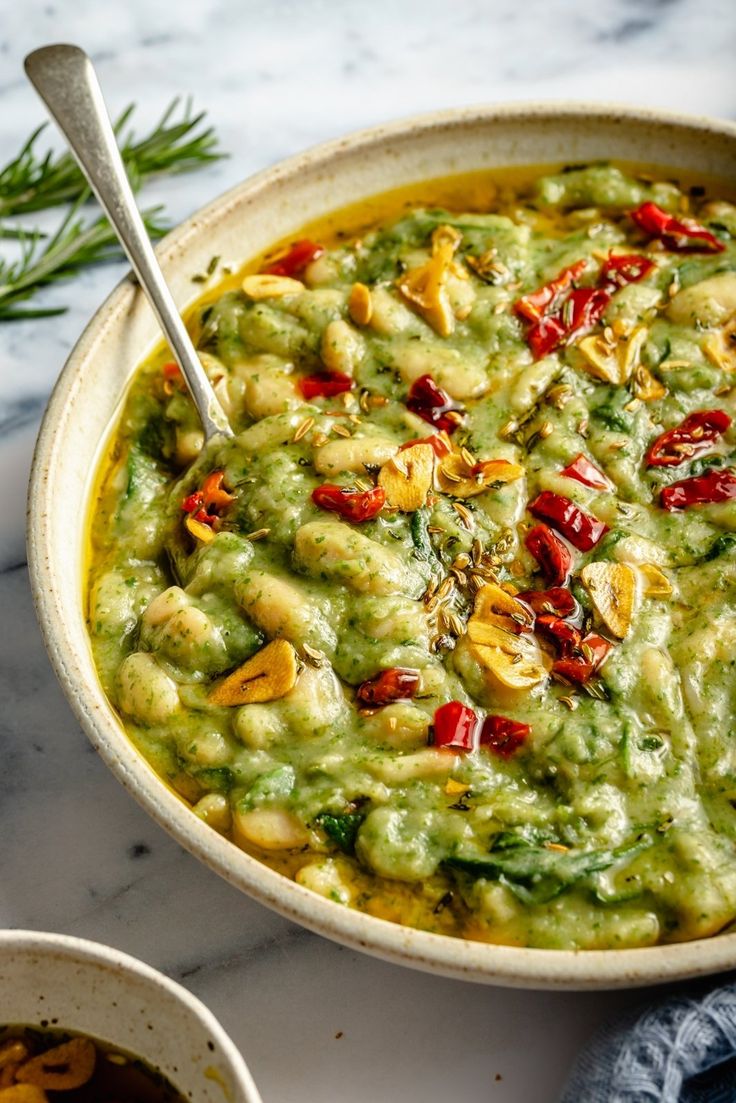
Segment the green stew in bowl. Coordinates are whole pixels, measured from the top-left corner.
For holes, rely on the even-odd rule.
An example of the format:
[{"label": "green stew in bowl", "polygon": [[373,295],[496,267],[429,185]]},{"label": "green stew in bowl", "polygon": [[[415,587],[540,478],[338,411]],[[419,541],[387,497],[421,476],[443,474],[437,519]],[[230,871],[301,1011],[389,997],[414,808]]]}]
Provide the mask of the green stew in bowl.
[{"label": "green stew in bowl", "polygon": [[624,166],[598,164],[436,182],[433,203],[412,201],[410,188],[334,216],[225,279],[191,314],[189,326],[236,435],[207,447],[178,369],[162,351],[143,366],[133,382],[103,464],[90,528],[88,624],[100,679],[136,747],[201,819],[270,866],[339,904],[428,931],[504,944],[566,949],[631,947],[698,938],[725,929],[736,917],[736,356],[736,208],[719,189],[664,179]]}]

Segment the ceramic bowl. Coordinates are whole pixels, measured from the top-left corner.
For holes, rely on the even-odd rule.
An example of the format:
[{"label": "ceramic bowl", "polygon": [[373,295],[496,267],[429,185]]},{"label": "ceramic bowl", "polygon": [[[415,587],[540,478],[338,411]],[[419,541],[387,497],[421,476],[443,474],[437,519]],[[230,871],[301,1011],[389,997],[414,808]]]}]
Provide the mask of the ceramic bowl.
[{"label": "ceramic bowl", "polygon": [[192,1103],[261,1103],[261,1098],[240,1053],[209,1010],[188,991],[140,961],[104,945],[63,935],[24,931],[0,931],[0,1025],[15,1024],[76,1031],[110,1043],[143,1059],[148,1065],[162,1073]]},{"label": "ceramic bowl", "polygon": [[[38,614],[49,655],[63,689],[89,738],[119,779],[150,814],[201,860],[254,898],[320,934],[396,962],[469,980],[518,986],[596,988],[656,983],[732,967],[736,954],[736,933],[708,940],[643,949],[581,952],[500,947],[420,932],[347,909],[308,891],[264,866],[210,829],[161,783],[128,740],[102,690],[94,669],[84,623],[81,523],[75,529],[68,523],[88,510],[94,472],[132,373],[160,338],[147,303],[130,280],[124,280],[94,316],[69,359],[51,398],[39,437],[32,476],[28,528],[30,573]],[[158,254],[177,301],[184,308],[194,297],[191,275],[204,270],[214,253],[233,268],[324,213],[386,190],[429,178],[503,166],[580,162],[602,159],[632,161],[726,178],[736,176],[736,124],[617,107],[561,105],[466,109],[441,113],[373,129],[313,149],[254,176],[200,211],[164,240]]]}]

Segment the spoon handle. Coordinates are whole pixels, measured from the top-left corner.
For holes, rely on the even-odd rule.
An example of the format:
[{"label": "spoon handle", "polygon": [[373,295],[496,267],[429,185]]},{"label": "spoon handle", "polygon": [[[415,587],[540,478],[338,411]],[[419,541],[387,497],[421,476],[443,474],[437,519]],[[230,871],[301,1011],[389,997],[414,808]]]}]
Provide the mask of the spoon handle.
[{"label": "spoon handle", "polygon": [[135,201],[92,63],[84,51],[73,45],[60,44],[39,48],[25,58],[25,72],[66,139],[88,182],[108,217],[154,311],[183,374],[197,408],[207,440],[217,435],[232,436],[232,430],[200,362],[162,273]]}]

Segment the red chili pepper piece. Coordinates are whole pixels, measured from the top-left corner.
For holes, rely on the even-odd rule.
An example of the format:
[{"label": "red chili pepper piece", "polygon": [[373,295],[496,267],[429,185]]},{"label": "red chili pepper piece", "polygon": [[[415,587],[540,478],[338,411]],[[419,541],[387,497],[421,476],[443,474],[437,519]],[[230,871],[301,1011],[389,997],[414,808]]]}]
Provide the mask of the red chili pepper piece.
[{"label": "red chili pepper piece", "polygon": [[186,513],[193,513],[202,507],[204,503],[203,495],[201,491],[195,491],[184,499],[182,502],[181,507]]},{"label": "red chili pepper piece", "polygon": [[554,587],[561,587],[566,583],[572,568],[572,554],[566,545],[548,525],[540,524],[531,529],[527,534],[525,544],[532,556],[537,560],[548,583]]},{"label": "red chili pepper piece", "polygon": [[551,638],[558,645],[561,656],[569,656],[581,643],[581,635],[578,629],[561,617],[548,613],[543,613],[536,617],[535,629],[543,632]]},{"label": "red chili pepper piece", "polygon": [[324,253],[324,246],[307,239],[296,241],[289,251],[262,269],[262,273],[279,276],[293,277],[302,273],[311,262]]},{"label": "red chili pepper piece", "polygon": [[208,526],[215,528],[220,519],[217,514],[209,514],[203,507],[190,515],[192,519]]},{"label": "red chili pepper piece", "polygon": [[560,346],[564,341],[566,334],[565,328],[558,316],[552,315],[541,319],[531,326],[527,333],[527,341],[535,359],[540,359]]},{"label": "red chili pepper piece", "polygon": [[201,492],[205,508],[219,510],[225,508],[235,500],[235,496],[226,491],[223,486],[224,472],[220,470],[211,473],[206,476],[202,484]]},{"label": "red chili pepper piece", "polygon": [[568,498],[550,491],[544,491],[527,507],[535,516],[547,521],[579,550],[588,551],[594,547],[608,530],[608,525],[584,511]]},{"label": "red chili pepper piece", "polygon": [[418,670],[412,668],[394,667],[383,671],[362,683],[357,690],[357,697],[360,702],[369,706],[381,706],[397,700],[412,698],[418,689],[420,677]]},{"label": "red chili pepper piece", "polygon": [[458,701],[454,700],[439,707],[434,714],[432,741],[435,746],[456,750],[470,751],[475,749],[478,724],[478,719],[474,710]]},{"label": "red chili pepper piece", "polygon": [[540,591],[532,590],[523,592],[516,595],[517,600],[523,601],[538,615],[551,613],[565,618],[577,615],[579,608],[578,603],[570,590],[560,587],[555,587]]},{"label": "red chili pepper piece", "polygon": [[623,256],[610,256],[601,270],[597,288],[574,288],[574,282],[585,270],[586,262],[582,261],[562,271],[557,278],[535,292],[521,298],[513,306],[517,314],[532,323],[527,333],[527,341],[536,360],[589,331],[600,320],[610,301],[611,294],[628,283],[643,279],[654,267],[653,262],[637,253]]},{"label": "red chili pepper piece", "polygon": [[591,633],[582,640],[579,646],[579,652],[559,659],[553,664],[552,671],[570,681],[580,684],[587,682],[600,667],[612,648],[612,644],[595,633]]},{"label": "red chili pepper piece", "polygon": [[716,409],[696,412],[688,416],[676,427],[661,434],[650,447],[646,455],[646,466],[676,466],[708,451],[716,440],[730,427],[732,420],[725,412]]},{"label": "red chili pepper piece", "polygon": [[600,469],[581,453],[568,466],[561,471],[562,475],[575,480],[582,484],[595,489],[611,489],[611,483]]},{"label": "red chili pepper piece", "polygon": [[716,503],[736,498],[736,472],[730,469],[712,469],[702,475],[682,480],[664,488],[660,495],[660,505],[669,511],[688,508],[689,506]]},{"label": "red chili pepper piece", "polygon": [[371,519],[377,515],[385,504],[386,495],[383,487],[375,487],[366,491],[356,491],[333,484],[323,484],[312,491],[312,500],[320,508],[338,513],[343,518],[354,523],[361,523]]},{"label": "red chili pepper piece", "polygon": [[599,321],[610,301],[610,294],[605,290],[598,288],[580,288],[572,290],[561,308],[553,315],[545,316],[531,326],[527,334],[527,340],[536,359],[539,359],[564,343],[568,343],[588,332]]},{"label": "red chili pepper piece", "polygon": [[186,391],[186,385],[182,374],[178,364],[172,361],[162,364],[163,390],[166,395],[174,394],[174,390]]},{"label": "red chili pepper piece", "polygon": [[656,267],[653,261],[643,255],[637,254],[616,255],[611,253],[603,265],[599,277],[599,286],[606,290],[614,291],[634,282],[638,282],[646,277]]},{"label": "red chili pepper piece", "polygon": [[572,285],[575,280],[585,271],[586,261],[582,260],[561,271],[558,276],[537,290],[518,299],[514,304],[514,311],[520,316],[531,322],[539,321],[543,316],[553,312],[562,296]]},{"label": "red chili pepper piece", "polygon": [[426,444],[430,445],[438,458],[442,458],[451,452],[451,445],[445,434],[440,432],[423,438],[419,438],[411,440],[401,445],[399,451],[405,450],[419,444]]},{"label": "red chili pepper piece", "polygon": [[203,481],[201,488],[184,498],[180,507],[195,520],[214,528],[220,519],[219,512],[224,509],[235,500],[235,496],[226,491],[223,486],[224,472],[220,470],[209,473]]},{"label": "red chili pepper piece", "polygon": [[344,373],[333,371],[322,371],[302,378],[299,383],[300,390],[306,399],[317,397],[331,397],[352,390],[355,385],[354,378]]},{"label": "red chili pepper piece", "polygon": [[676,252],[722,252],[726,246],[708,230],[693,220],[679,220],[650,201],[646,202],[629,214],[633,221],[646,233],[661,240],[667,249]]},{"label": "red chili pepper piece", "polygon": [[528,725],[499,715],[490,715],[485,717],[481,725],[479,741],[481,746],[486,746],[502,757],[509,757],[521,747],[532,728]]},{"label": "red chili pepper piece", "polygon": [[[599,288],[581,288],[572,291],[562,309],[562,320],[566,328],[566,338],[568,342],[588,331],[600,320],[610,301],[610,295],[606,290]],[[569,322],[564,316],[569,313]]]},{"label": "red chili pepper piece", "polygon": [[449,394],[437,385],[430,374],[426,374],[414,381],[410,389],[406,404],[408,409],[439,429],[451,434],[456,430],[461,420],[462,407],[454,403]]}]

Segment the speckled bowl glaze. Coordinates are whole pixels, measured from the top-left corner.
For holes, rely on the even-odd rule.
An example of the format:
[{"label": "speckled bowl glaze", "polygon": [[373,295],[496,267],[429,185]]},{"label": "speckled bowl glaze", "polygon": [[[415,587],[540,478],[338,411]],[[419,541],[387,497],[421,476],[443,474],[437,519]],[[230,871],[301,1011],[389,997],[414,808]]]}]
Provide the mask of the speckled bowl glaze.
[{"label": "speckled bowl glaze", "polygon": [[[52,664],[81,725],[110,768],[150,814],[195,855],[247,894],[315,932],[395,962],[477,982],[545,988],[606,988],[657,983],[732,968],[736,959],[736,932],[696,942],[642,949],[580,952],[516,948],[464,941],[410,929],[350,910],[314,894],[264,866],[207,827],[163,785],[128,740],[102,690],[94,669],[84,619],[81,523],[70,525],[70,518],[80,519],[88,508],[94,472],[132,372],[160,339],[153,316],[132,281],[123,281],[94,316],[69,359],[51,398],[39,437],[31,482],[28,533],[30,571],[38,615]],[[619,107],[574,105],[518,106],[456,110],[384,126],[315,148],[254,176],[202,210],[165,239],[158,253],[176,299],[183,308],[195,297],[191,274],[205,270],[213,253],[233,267],[326,212],[383,191],[427,178],[504,166],[580,162],[603,158],[637,161],[731,179],[736,178],[736,124]]]},{"label": "speckled bowl glaze", "polygon": [[209,1010],[187,990],[136,959],[101,944],[62,935],[25,931],[0,931],[0,1025],[19,1024],[82,1032],[138,1056],[169,1079],[191,1103],[261,1103],[261,1098],[240,1053]]}]

